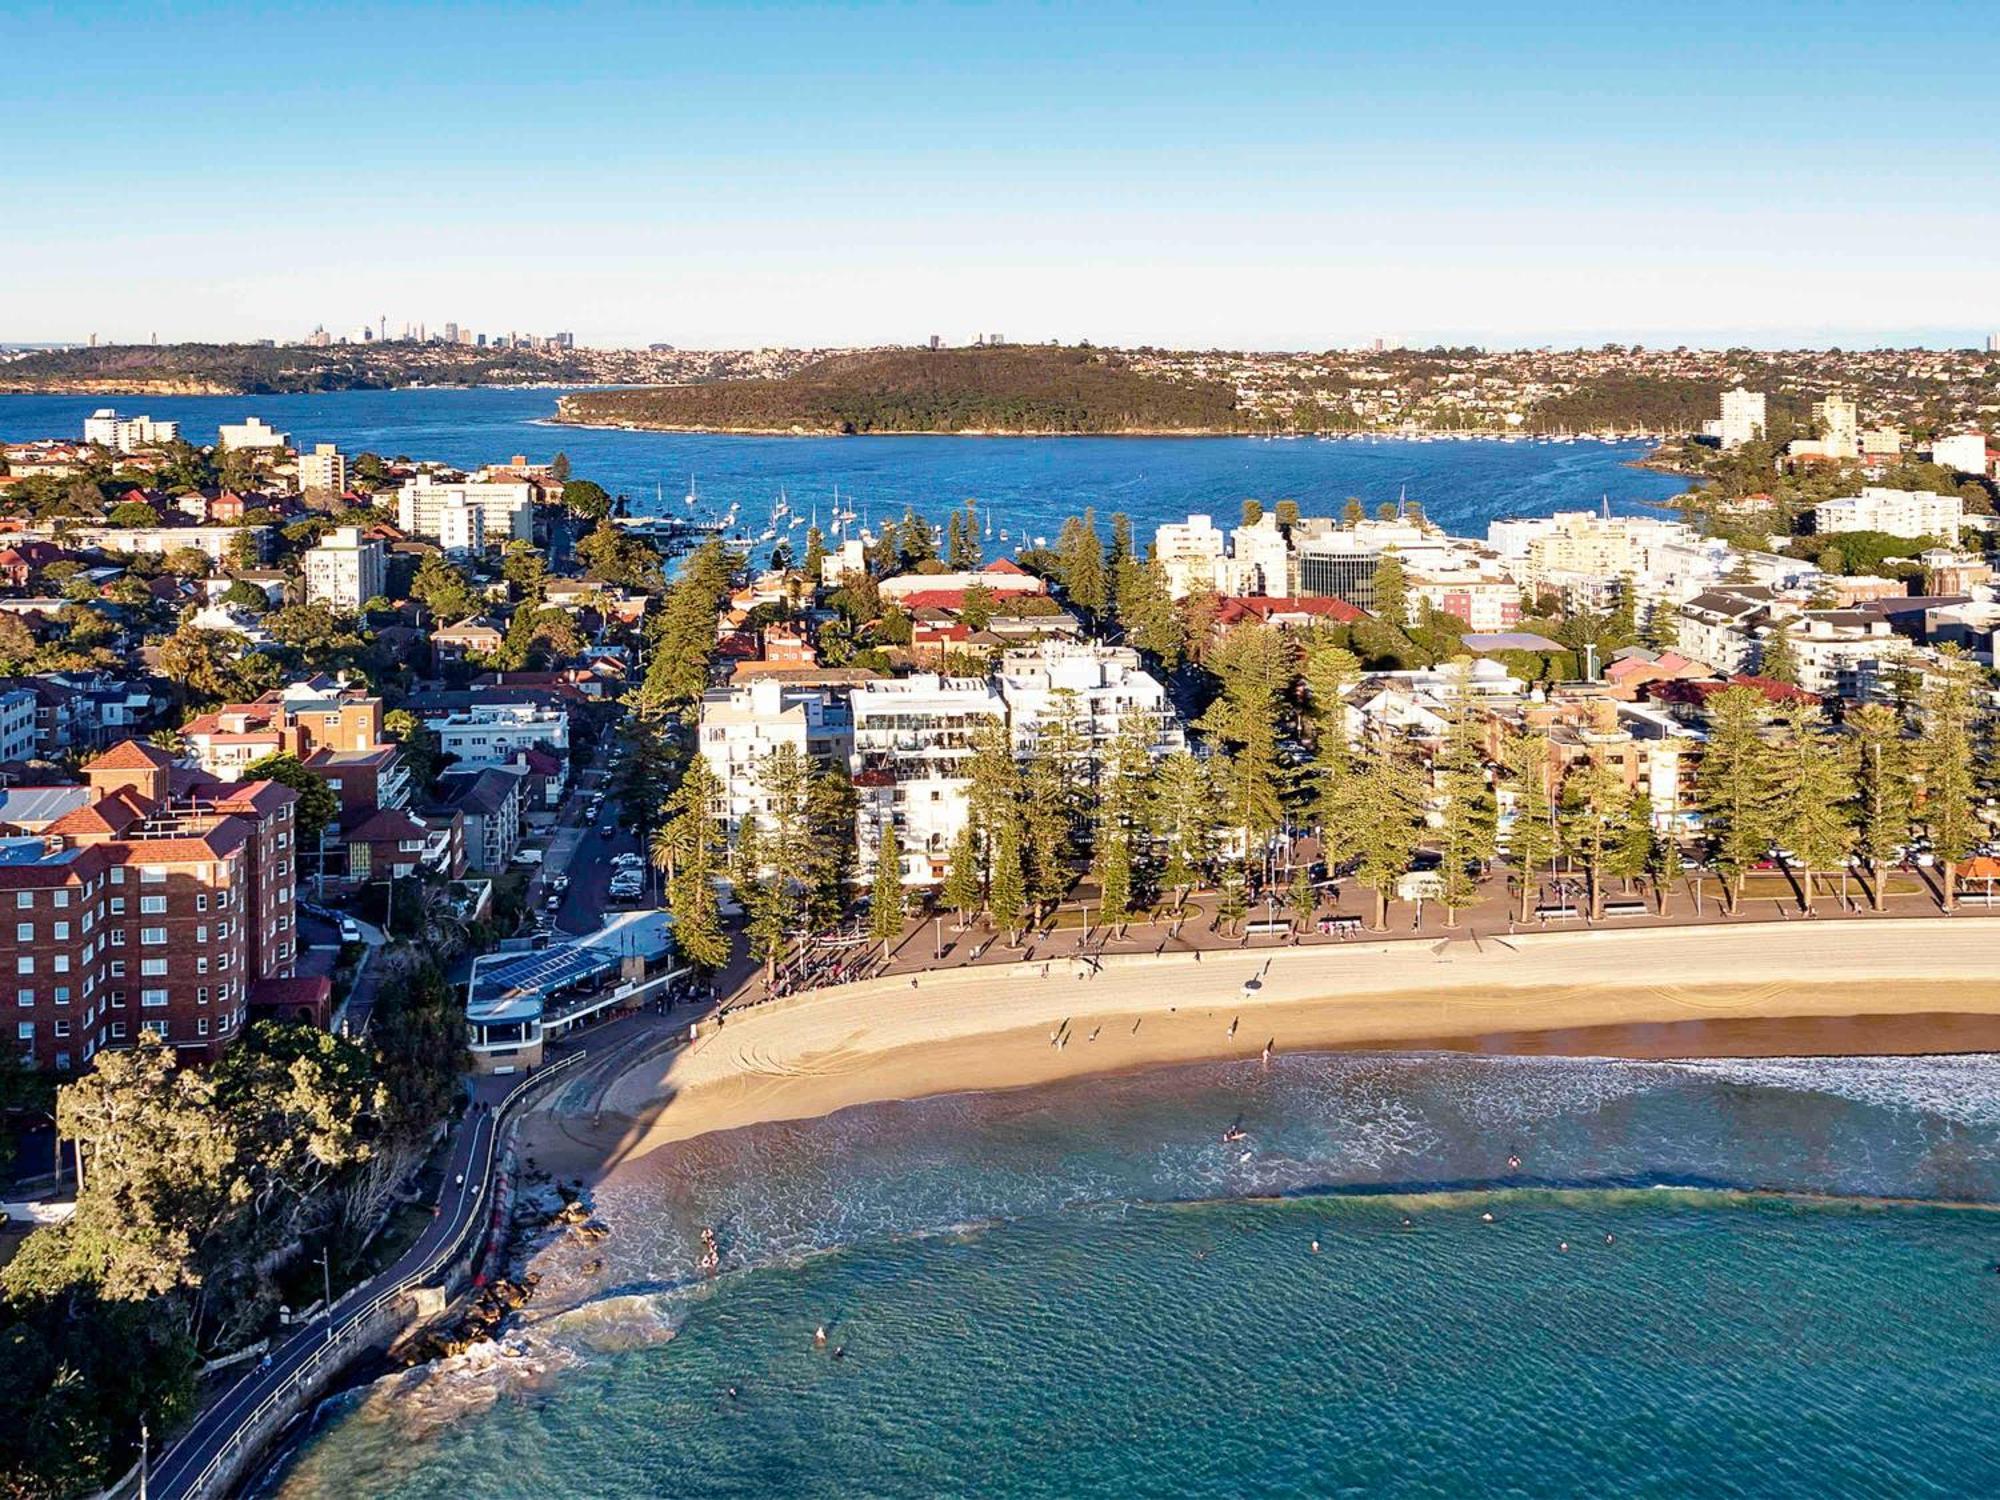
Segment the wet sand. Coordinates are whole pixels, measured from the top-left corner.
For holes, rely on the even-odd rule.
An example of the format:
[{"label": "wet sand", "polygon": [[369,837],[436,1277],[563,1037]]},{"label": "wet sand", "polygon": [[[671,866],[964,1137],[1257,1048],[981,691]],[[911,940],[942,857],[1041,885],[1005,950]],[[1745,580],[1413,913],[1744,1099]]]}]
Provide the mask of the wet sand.
[{"label": "wet sand", "polygon": [[1064,1078],[1209,1060],[1256,1059],[1269,1040],[1278,1052],[1366,1048],[1643,1057],[1919,1053],[2000,1050],[2000,923],[1890,920],[1525,935],[1507,940],[1377,943],[1106,960],[1100,974],[1064,961],[870,981],[733,1012],[694,1046],[635,1066],[607,1086],[597,1117],[533,1117],[528,1148],[548,1170],[591,1179],[671,1142],[772,1119],[809,1118],[862,1103],[954,1092],[1031,1086]]}]

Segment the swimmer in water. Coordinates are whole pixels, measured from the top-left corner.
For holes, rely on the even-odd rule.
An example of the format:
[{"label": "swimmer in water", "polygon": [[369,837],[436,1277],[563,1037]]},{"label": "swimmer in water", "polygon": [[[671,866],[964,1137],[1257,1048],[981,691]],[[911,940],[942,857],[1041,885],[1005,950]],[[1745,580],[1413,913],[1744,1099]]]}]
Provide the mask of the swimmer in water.
[{"label": "swimmer in water", "polygon": [[1567,1253],[1569,1249],[1569,1244],[1565,1241],[1559,1243],[1559,1251],[1563,1253]]},{"label": "swimmer in water", "polygon": [[1607,1233],[1605,1237],[1605,1243],[1608,1245],[1614,1243],[1615,1237],[1612,1233]]},{"label": "swimmer in water", "polygon": [[1521,1166],[1521,1158],[1517,1155],[1510,1155],[1507,1160],[1507,1164],[1510,1170],[1518,1170]]},{"label": "swimmer in water", "polygon": [[1481,1218],[1481,1222],[1489,1224],[1494,1223],[1494,1217],[1490,1211],[1482,1214]]},{"label": "swimmer in water", "polygon": [[832,1358],[836,1360],[842,1360],[845,1356],[845,1345],[834,1347],[832,1354]]},{"label": "swimmer in water", "polygon": [[1406,1229],[1413,1227],[1413,1222],[1410,1217],[1404,1216],[1401,1221],[1401,1227]]},{"label": "swimmer in water", "polygon": [[827,1342],[828,1336],[823,1324],[816,1327],[813,1339],[814,1347],[823,1347]]},{"label": "swimmer in water", "polygon": [[1310,1249],[1313,1254],[1319,1254],[1321,1250],[1320,1242],[1316,1239],[1310,1241]]}]

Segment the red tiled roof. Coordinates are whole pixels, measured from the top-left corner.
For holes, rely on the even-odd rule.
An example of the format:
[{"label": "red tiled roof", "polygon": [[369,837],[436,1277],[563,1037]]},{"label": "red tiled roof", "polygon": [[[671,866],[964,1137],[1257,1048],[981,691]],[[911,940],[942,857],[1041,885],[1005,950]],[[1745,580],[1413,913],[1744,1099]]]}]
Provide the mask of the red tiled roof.
[{"label": "red tiled roof", "polygon": [[172,766],[172,756],[162,749],[138,740],[128,739],[113,746],[87,764],[86,770],[166,769]]},{"label": "red tiled roof", "polygon": [[1002,557],[984,566],[980,571],[1023,576],[1031,576],[1026,569],[1008,558]]},{"label": "red tiled roof", "polygon": [[1231,626],[1251,617],[1265,621],[1280,615],[1311,615],[1345,624],[1367,618],[1366,612],[1343,599],[1331,596],[1226,596],[1219,601],[1215,622],[1219,626]]}]

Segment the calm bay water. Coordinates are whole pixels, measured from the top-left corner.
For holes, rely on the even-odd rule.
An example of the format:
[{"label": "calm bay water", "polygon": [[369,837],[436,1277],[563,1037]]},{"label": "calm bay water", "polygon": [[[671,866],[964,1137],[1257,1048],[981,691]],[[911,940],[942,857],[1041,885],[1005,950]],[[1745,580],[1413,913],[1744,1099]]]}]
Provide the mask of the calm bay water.
[{"label": "calm bay water", "polygon": [[1017,546],[1025,536],[1051,535],[1062,518],[1087,506],[1128,513],[1143,540],[1158,523],[1205,511],[1233,525],[1243,498],[1297,499],[1307,514],[1337,514],[1350,495],[1373,507],[1406,494],[1434,519],[1460,534],[1480,534],[1493,517],[1611,504],[1624,512],[1659,503],[1685,487],[1673,477],[1630,467],[1647,450],[1643,444],[1129,438],[745,437],[611,431],[547,426],[558,392],[550,390],[426,390],[267,397],[0,397],[0,437],[80,436],[83,418],[100,405],[180,420],[190,441],[213,442],[217,425],[254,412],[301,442],[333,441],[349,454],[372,451],[474,466],[520,453],[539,460],[566,451],[577,474],[633,497],[635,510],[651,510],[659,497],[677,515],[692,479],[703,515],[713,518],[735,501],[745,524],[761,521],[782,488],[798,513],[830,521],[836,485],[843,504],[879,519],[912,505],[935,518],[969,497],[982,501]]},{"label": "calm bay water", "polygon": [[[1422,1056],[1297,1057],[1084,1081],[1034,1091],[892,1104],[708,1137],[627,1165],[598,1194],[607,1242],[546,1246],[533,1257],[544,1287],[508,1346],[403,1374],[338,1400],[271,1487],[282,1496],[984,1495],[1991,1494],[2000,1484],[2000,1439],[1988,1418],[2000,1391],[2000,1218],[1965,1203],[2000,1203],[2000,1064],[1985,1058],[1683,1064]],[[718,1232],[724,1273],[710,1282],[694,1273],[701,1225]]]}]

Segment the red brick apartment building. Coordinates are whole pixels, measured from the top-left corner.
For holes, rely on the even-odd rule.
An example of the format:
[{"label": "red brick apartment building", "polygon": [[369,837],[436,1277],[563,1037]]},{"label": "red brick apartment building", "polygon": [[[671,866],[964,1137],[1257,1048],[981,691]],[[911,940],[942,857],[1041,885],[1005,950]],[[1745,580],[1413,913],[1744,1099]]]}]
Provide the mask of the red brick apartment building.
[{"label": "red brick apartment building", "polygon": [[130,1045],[146,1030],[197,1059],[216,1058],[238,1036],[258,998],[291,1000],[297,952],[294,827],[296,792],[274,782],[226,783],[175,767],[164,750],[126,740],[85,767],[88,800],[35,835],[0,838],[0,954],[0,1009],[17,1050],[41,1069],[81,1069],[100,1049]]}]

